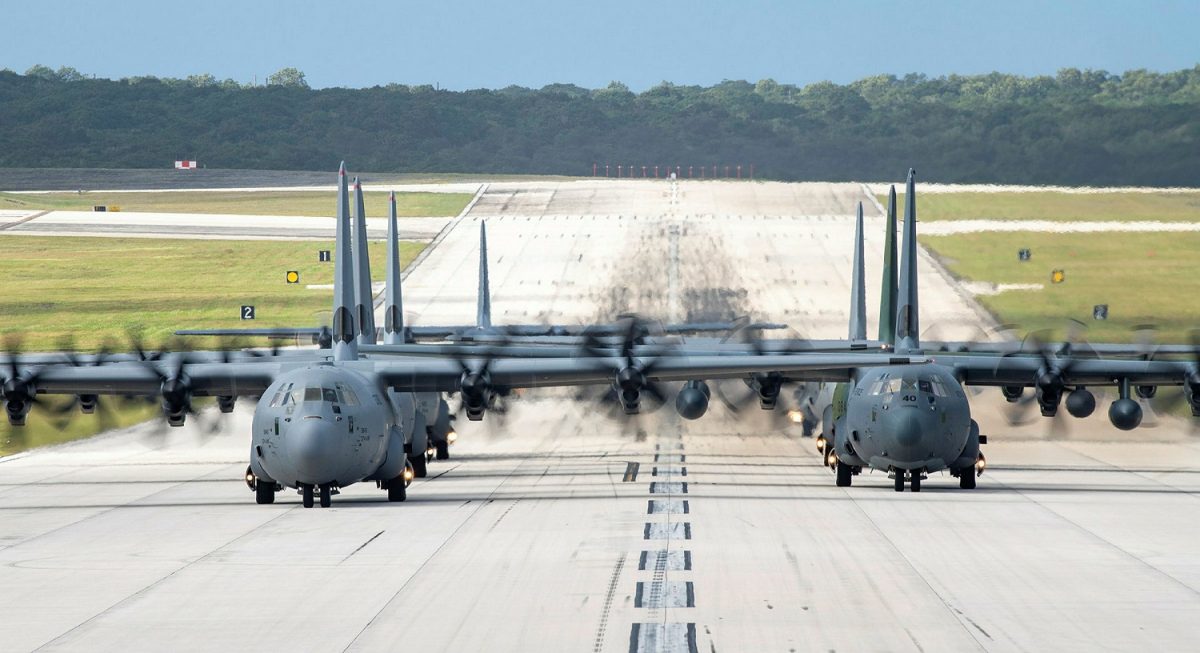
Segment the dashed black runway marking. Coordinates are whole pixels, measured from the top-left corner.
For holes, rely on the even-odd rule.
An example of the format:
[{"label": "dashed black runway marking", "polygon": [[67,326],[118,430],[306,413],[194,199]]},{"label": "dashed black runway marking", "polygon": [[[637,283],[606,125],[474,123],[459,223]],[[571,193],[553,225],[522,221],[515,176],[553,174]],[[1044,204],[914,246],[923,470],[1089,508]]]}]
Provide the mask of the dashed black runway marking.
[{"label": "dashed black runway marking", "polygon": [[642,551],[639,558],[638,570],[688,571],[692,570],[692,560],[691,551],[669,550],[661,549],[650,551]]},{"label": "dashed black runway marking", "polygon": [[634,608],[690,608],[695,607],[695,598],[693,582],[689,581],[680,582],[674,581],[666,582],[637,582],[634,603]]},{"label": "dashed black runway marking", "polygon": [[632,628],[630,640],[630,653],[698,653],[695,623],[635,623]]},{"label": "dashed black runway marking", "polygon": [[667,540],[676,539],[690,540],[692,536],[691,524],[688,522],[676,522],[663,524],[655,523],[646,523],[644,529],[644,539],[649,540],[656,540],[663,539]]},{"label": "dashed black runway marking", "polygon": [[652,476],[669,476],[673,475],[678,476],[687,476],[687,467],[666,465],[667,466],[655,466],[652,470]]},{"label": "dashed black runway marking", "polygon": [[688,483],[684,482],[652,482],[650,485],[650,494],[686,494],[688,491]]},{"label": "dashed black runway marking", "polygon": [[652,499],[648,501],[647,514],[690,514],[689,500],[657,499]]}]

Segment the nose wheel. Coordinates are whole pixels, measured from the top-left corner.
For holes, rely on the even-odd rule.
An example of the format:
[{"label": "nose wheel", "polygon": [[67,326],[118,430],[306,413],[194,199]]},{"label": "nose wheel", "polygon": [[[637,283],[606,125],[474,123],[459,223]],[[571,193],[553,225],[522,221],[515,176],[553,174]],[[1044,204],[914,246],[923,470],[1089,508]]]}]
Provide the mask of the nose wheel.
[{"label": "nose wheel", "polygon": [[300,485],[300,491],[302,498],[302,505],[306,508],[312,508],[317,502],[323,508],[331,506],[331,499],[333,492],[332,487],[328,485],[323,485],[318,488],[311,485]]},{"label": "nose wheel", "polygon": [[906,477],[912,492],[920,492],[923,475],[921,470],[914,470],[907,472],[901,469],[895,469],[893,473],[894,477],[894,488],[896,492],[903,492],[905,487]]}]

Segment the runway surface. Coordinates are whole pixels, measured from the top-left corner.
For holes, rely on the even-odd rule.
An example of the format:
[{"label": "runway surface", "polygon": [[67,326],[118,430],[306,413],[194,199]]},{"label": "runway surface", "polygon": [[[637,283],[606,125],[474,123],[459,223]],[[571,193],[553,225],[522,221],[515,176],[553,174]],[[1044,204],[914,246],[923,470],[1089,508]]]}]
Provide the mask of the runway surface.
[{"label": "runway surface", "polygon": [[[959,491],[953,478],[934,475],[920,494],[896,494],[883,474],[862,475],[851,488],[836,488],[809,441],[761,410],[735,418],[718,406],[698,422],[682,423],[668,408],[629,424],[607,420],[594,404],[572,402],[573,390],[524,395],[502,420],[462,425],[452,461],[432,464],[430,478],[413,483],[405,504],[389,504],[374,486],[347,487],[330,509],[304,510],[293,493],[259,507],[241,480],[248,449],[249,402],[213,437],[150,425],[0,462],[0,650],[577,651],[689,651],[1192,650],[1200,637],[1200,449],[1189,434],[1164,417],[1158,427],[1121,435],[1089,419],[1050,439],[1042,426],[1007,428],[992,392],[972,399],[986,434],[989,468],[974,492]],[[459,323],[473,319],[478,220],[487,219],[496,321],[588,321],[631,309],[664,319],[739,314],[788,322],[806,335],[834,337],[845,335],[853,206],[862,196],[858,185],[630,182],[514,188],[494,184],[466,217],[457,220],[407,279],[406,310],[417,324]],[[943,322],[946,336],[970,336],[988,322],[926,256],[922,259],[923,323]],[[869,259],[879,255],[881,221],[868,204]],[[878,282],[868,283],[870,313],[877,312]]]}]

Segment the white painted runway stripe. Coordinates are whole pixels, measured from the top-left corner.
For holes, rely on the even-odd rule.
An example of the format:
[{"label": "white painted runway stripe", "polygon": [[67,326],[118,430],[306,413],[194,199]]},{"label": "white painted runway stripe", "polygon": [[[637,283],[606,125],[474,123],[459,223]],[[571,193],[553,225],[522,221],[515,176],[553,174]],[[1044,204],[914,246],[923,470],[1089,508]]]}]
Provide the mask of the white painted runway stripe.
[{"label": "white painted runway stripe", "polygon": [[661,550],[641,551],[638,570],[642,571],[651,570],[656,572],[665,571],[690,571],[692,567],[692,558],[691,551],[685,550]]},{"label": "white painted runway stripe", "polygon": [[666,454],[656,454],[654,458],[654,462],[672,462],[683,463],[686,459],[686,455],[681,453],[675,454],[668,453]]},{"label": "white painted runway stripe", "polygon": [[689,501],[685,500],[659,499],[652,499],[648,501],[647,514],[688,514],[690,511]]},{"label": "white painted runway stripe", "polygon": [[635,623],[631,629],[629,653],[698,653],[695,623]]},{"label": "white painted runway stripe", "polygon": [[688,491],[687,482],[650,482],[650,494],[686,494]]},{"label": "white painted runway stripe", "polygon": [[665,524],[646,523],[644,529],[644,539],[649,540],[667,539],[665,540],[679,539],[690,540],[692,536],[691,525],[689,522],[673,522]]}]

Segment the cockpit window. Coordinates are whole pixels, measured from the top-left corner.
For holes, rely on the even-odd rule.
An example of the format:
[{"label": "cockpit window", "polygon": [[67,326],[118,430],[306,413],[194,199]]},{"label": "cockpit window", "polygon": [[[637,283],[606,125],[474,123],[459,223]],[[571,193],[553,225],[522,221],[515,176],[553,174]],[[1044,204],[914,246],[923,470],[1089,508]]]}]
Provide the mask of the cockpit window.
[{"label": "cockpit window", "polygon": [[935,397],[947,397],[951,395],[943,379],[937,377],[931,378],[932,384],[932,391]]},{"label": "cockpit window", "polygon": [[270,407],[275,407],[291,405],[295,403],[292,397],[291,391],[294,384],[288,384],[284,386],[275,394],[270,403]]},{"label": "cockpit window", "polygon": [[328,403],[339,403],[337,394],[335,390],[330,388],[323,388],[322,391],[324,401]]},{"label": "cockpit window", "polygon": [[308,402],[320,402],[322,399],[322,389],[318,387],[309,387],[305,389],[303,401]]},{"label": "cockpit window", "polygon": [[872,385],[869,394],[874,395],[890,394],[901,391],[902,382],[901,379],[889,379],[885,378],[877,381]]},{"label": "cockpit window", "polygon": [[918,385],[919,391],[925,393],[932,393],[933,389],[930,381],[926,380],[919,380]]},{"label": "cockpit window", "polygon": [[343,383],[336,384],[336,388],[344,403],[349,406],[357,406],[359,403],[356,393],[350,388]]}]

